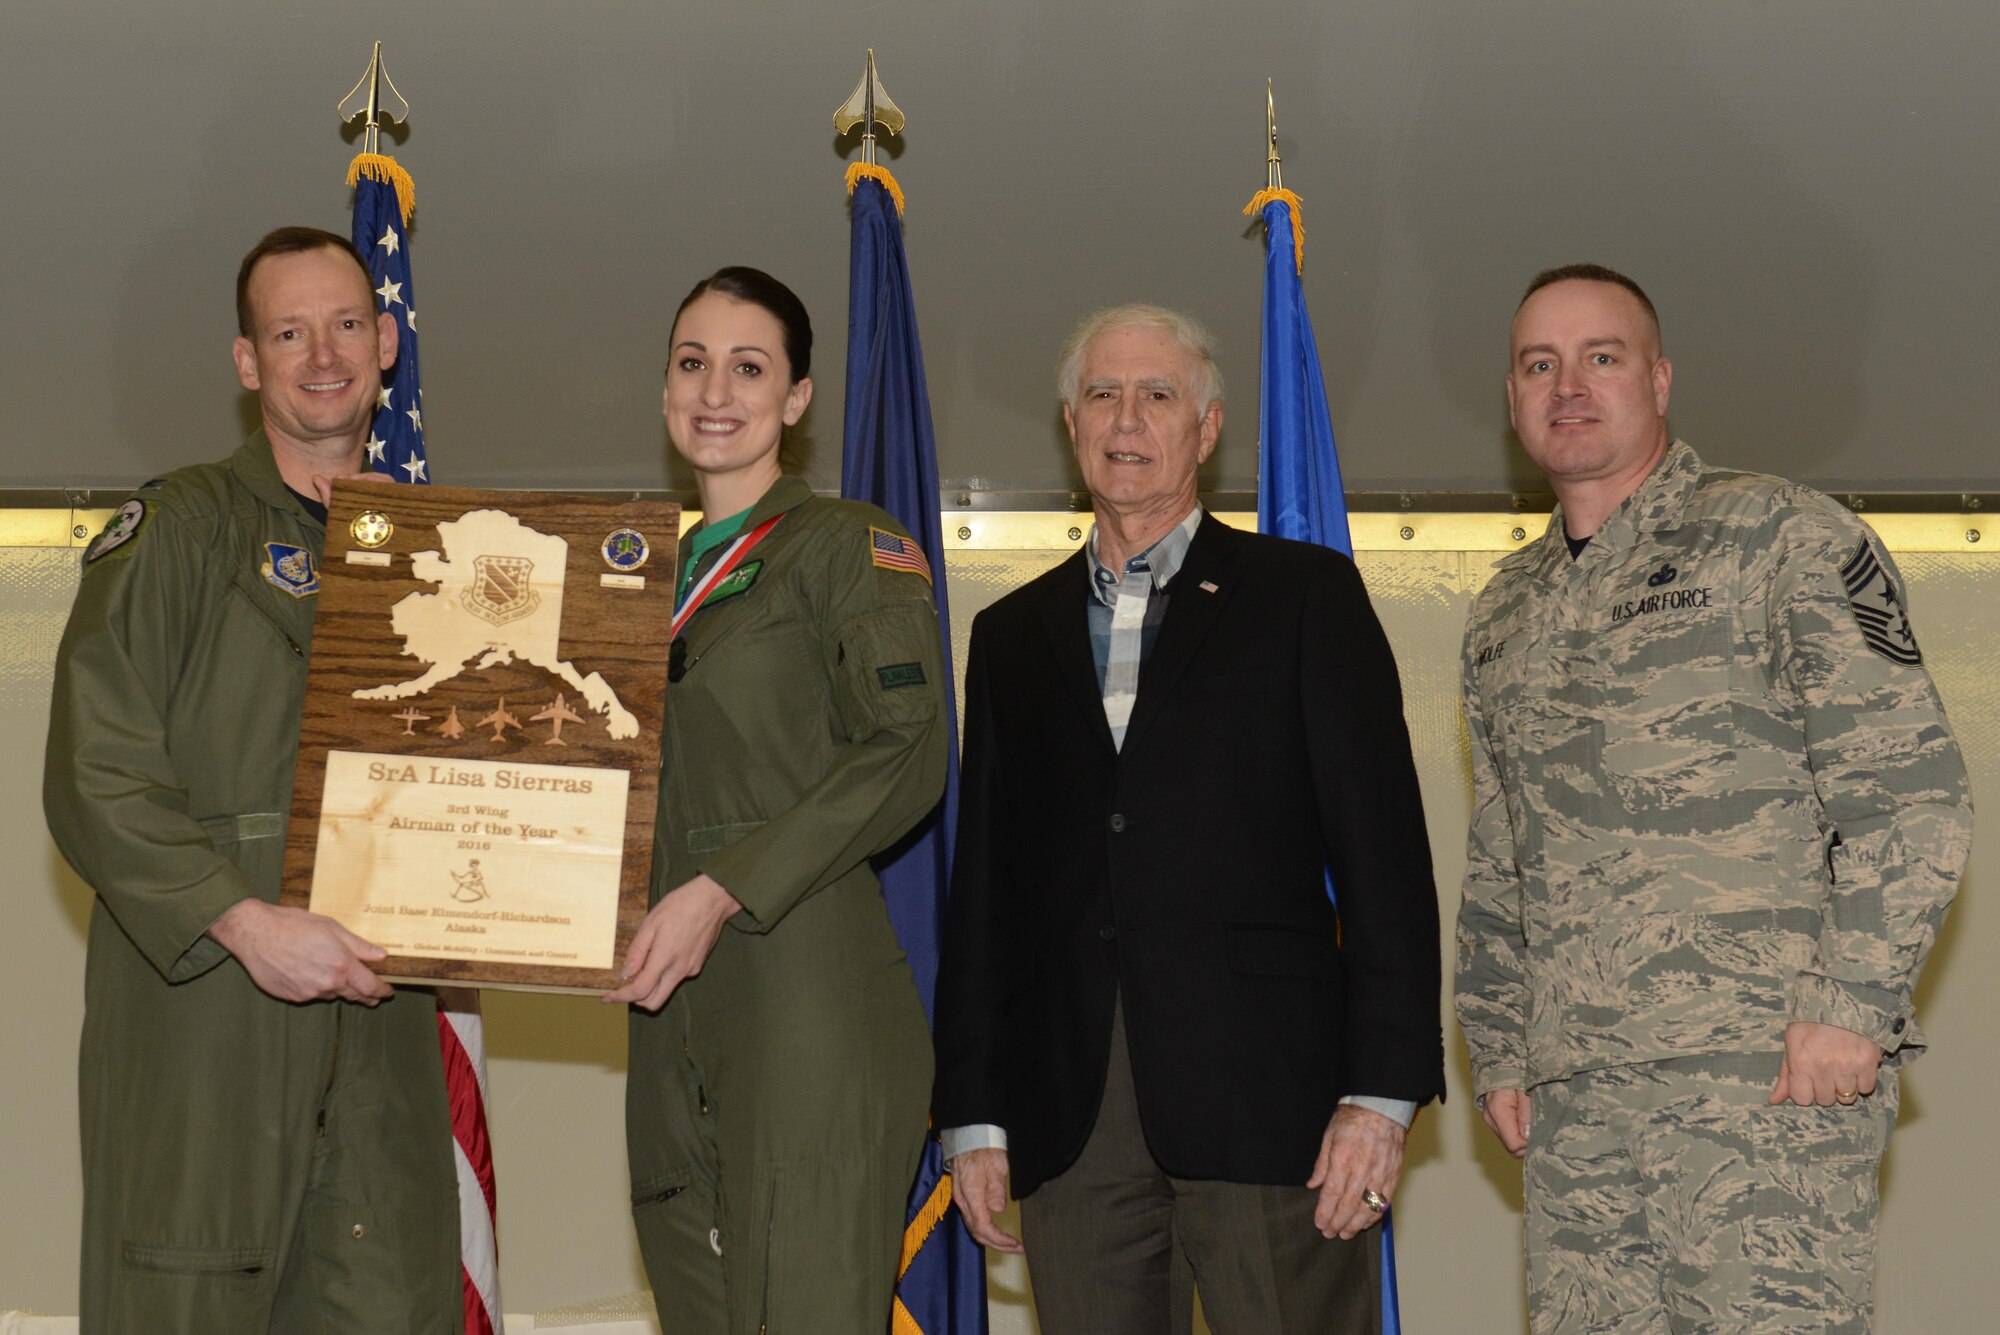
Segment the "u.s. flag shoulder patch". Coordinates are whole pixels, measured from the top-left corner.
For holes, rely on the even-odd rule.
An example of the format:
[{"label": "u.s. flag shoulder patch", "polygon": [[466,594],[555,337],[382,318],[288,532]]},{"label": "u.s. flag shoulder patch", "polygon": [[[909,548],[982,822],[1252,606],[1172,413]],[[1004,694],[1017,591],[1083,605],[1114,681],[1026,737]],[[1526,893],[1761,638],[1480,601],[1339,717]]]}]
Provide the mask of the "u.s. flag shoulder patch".
[{"label": "u.s. flag shoulder patch", "polygon": [[872,564],[877,567],[919,574],[928,584],[932,581],[932,572],[922,548],[910,538],[871,526],[869,533]]},{"label": "u.s. flag shoulder patch", "polygon": [[1890,661],[1907,666],[1921,665],[1922,659],[1909,618],[1895,584],[1870,543],[1865,537],[1840,571],[1851,607],[1868,648]]}]

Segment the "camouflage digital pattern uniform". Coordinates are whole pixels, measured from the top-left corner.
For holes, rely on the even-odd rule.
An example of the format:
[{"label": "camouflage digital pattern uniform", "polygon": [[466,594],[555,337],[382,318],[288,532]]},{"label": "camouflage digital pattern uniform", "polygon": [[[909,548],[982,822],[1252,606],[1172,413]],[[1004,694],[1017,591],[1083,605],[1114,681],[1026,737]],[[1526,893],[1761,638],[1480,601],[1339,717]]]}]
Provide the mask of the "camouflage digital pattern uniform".
[{"label": "camouflage digital pattern uniform", "polygon": [[[1894,565],[1865,525],[1827,497],[1780,479],[1708,468],[1679,441],[1572,561],[1558,511],[1543,538],[1503,560],[1469,613],[1462,681],[1475,778],[1468,869],[1458,927],[1457,1002],[1478,1094],[1513,1087],[1534,1090],[1536,1116],[1527,1172],[1530,1249],[1599,1251],[1579,1271],[1604,1264],[1591,1210],[1630,1211],[1590,1197],[1603,1183],[1542,1161],[1559,1126],[1552,1112],[1646,1075],[1611,1071],[1653,1063],[1662,1077],[1705,1055],[1755,1055],[1768,1094],[1789,1021],[1823,1021],[1869,1036],[1896,1068],[1923,1050],[1911,993],[1970,851],[1968,777],[1910,629]],[[1736,1170],[1776,1172],[1775,1150],[1816,1144],[1811,1127],[1830,1118],[1882,1124],[1867,1158],[1867,1210],[1826,1217],[1833,1233],[1873,1235],[1873,1174],[1896,1092],[1890,1078],[1879,1095],[1852,1109],[1771,1109],[1781,1128],[1728,1134]],[[1790,1207],[1746,1186],[1702,1227],[1750,1234]],[[1597,1329],[1560,1318],[1590,1304],[1535,1291],[1536,1329]],[[1809,1295],[1778,1282],[1759,1290],[1777,1310],[1811,1307]],[[1639,1098],[1657,1112],[1701,1096],[1699,1061],[1681,1095]],[[1852,1251],[1801,1236],[1771,1246]],[[1672,1328],[1710,1328],[1688,1315]]]}]

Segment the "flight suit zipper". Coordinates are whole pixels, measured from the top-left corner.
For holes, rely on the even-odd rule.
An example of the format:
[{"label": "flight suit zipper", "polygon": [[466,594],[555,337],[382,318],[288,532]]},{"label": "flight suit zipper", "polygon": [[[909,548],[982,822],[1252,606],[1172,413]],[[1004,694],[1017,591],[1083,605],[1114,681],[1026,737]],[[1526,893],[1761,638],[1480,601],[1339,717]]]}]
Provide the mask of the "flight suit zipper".
[{"label": "flight suit zipper", "polygon": [[323,1139],[326,1133],[327,1115],[327,1106],[331,1099],[339,1067],[342,1027],[344,1016],[343,1003],[333,1001],[335,1012],[333,1041],[327,1076],[316,1118],[316,1138]]},{"label": "flight suit zipper", "polygon": [[297,640],[259,600],[251,591],[237,584],[236,591],[241,594],[256,613],[278,634],[294,657],[303,660],[306,656],[304,650]]},{"label": "flight suit zipper", "polygon": [[772,1250],[775,1236],[776,1186],[774,1182],[771,1198],[767,1205],[765,1246],[763,1256],[762,1294],[758,1335],[768,1335],[769,1305],[772,1265]]}]

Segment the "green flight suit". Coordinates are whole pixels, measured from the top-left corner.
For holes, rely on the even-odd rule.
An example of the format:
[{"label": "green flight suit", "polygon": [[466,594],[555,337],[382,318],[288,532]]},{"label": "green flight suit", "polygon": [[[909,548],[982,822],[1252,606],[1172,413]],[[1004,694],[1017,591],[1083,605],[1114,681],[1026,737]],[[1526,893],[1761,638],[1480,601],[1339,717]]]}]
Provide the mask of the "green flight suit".
[{"label": "green flight suit", "polygon": [[635,1222],[666,1335],[881,1335],[887,1324],[907,1200],[927,1122],[932,1055],[921,1005],[868,859],[909,830],[940,799],[947,760],[938,628],[928,580],[878,558],[873,530],[899,538],[904,530],[875,507],[814,497],[802,480],[784,477],[750,511],[743,532],[782,510],[786,516],[747,556],[739,574],[687,622],[682,677],[668,688],[653,897],[706,872],[742,902],[699,975],[682,984],[658,1014],[631,1011],[627,1122]]},{"label": "green flight suit", "polygon": [[373,1009],[343,1003],[289,1004],[266,995],[205,929],[239,900],[277,898],[324,528],[288,492],[261,430],[227,462],[182,469],[139,490],[92,547],[55,667],[44,789],[45,812],[57,846],[97,895],[89,930],[80,1080],[84,1189],[81,1313],[84,1333],[456,1332],[461,1329],[456,1181],[432,996],[407,992]]}]

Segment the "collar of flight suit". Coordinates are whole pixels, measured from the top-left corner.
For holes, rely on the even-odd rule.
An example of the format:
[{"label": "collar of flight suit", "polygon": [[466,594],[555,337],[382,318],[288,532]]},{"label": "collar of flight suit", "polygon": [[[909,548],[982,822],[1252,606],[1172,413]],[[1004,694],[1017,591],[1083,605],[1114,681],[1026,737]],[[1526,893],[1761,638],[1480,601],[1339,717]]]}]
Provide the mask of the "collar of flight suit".
[{"label": "collar of flight suit", "polygon": [[287,485],[278,469],[272,447],[264,430],[260,426],[241,446],[230,461],[230,471],[258,500],[275,509],[292,513],[310,529],[323,529],[324,525],[307,511]]},{"label": "collar of flight suit", "polygon": [[[814,498],[815,494],[802,477],[784,473],[767,490],[750,509],[739,528],[739,533],[748,533],[774,515],[789,511]],[[702,523],[682,534],[678,543],[680,560],[684,568],[679,573],[683,577],[694,534],[708,523],[705,515]],[[727,543],[716,550],[726,550]]]},{"label": "collar of flight suit", "polygon": [[1631,547],[1640,535],[1678,526],[1699,482],[1703,466],[1695,451],[1683,440],[1675,439],[1643,483],[1609,516],[1592,537],[1590,546],[1576,559],[1570,558],[1564,530],[1562,506],[1558,503],[1541,538],[1496,562],[1495,570],[1526,570],[1546,581],[1555,580],[1578,561],[1603,558],[1602,554]]}]

